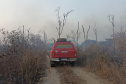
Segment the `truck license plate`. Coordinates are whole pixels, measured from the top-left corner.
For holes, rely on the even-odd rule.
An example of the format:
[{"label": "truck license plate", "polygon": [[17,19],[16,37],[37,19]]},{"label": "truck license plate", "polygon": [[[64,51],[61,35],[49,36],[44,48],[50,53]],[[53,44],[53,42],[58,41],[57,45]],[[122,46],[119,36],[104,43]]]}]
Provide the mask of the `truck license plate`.
[{"label": "truck license plate", "polygon": [[67,53],[69,51],[60,51],[63,53]]},{"label": "truck license plate", "polygon": [[67,61],[67,58],[61,58],[62,61]]}]

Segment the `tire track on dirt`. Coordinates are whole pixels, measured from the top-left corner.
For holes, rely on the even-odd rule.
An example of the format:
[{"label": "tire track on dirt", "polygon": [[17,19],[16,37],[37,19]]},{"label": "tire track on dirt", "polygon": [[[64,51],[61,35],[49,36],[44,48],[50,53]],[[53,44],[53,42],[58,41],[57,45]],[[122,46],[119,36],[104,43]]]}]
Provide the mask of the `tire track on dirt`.
[{"label": "tire track on dirt", "polygon": [[94,74],[83,69],[84,68],[76,67],[77,66],[73,67],[69,66],[64,66],[50,67],[50,64],[49,57],[47,57],[47,63],[48,69],[46,70],[47,76],[42,79],[44,81],[39,84],[113,84],[108,81],[104,79],[102,79]]},{"label": "tire track on dirt", "polygon": [[47,73],[46,77],[43,78],[41,83],[39,84],[61,84],[60,81],[60,77],[57,71],[57,68],[55,67],[51,68],[53,67],[50,67],[50,61],[48,55],[47,58],[47,67],[48,67],[46,71],[46,75]]},{"label": "tire track on dirt", "polygon": [[44,78],[44,80],[43,84],[60,84],[60,77],[56,69],[54,68],[50,68],[50,70],[47,75],[48,76]]},{"label": "tire track on dirt", "polygon": [[57,70],[59,72],[60,76],[61,84],[85,84],[85,81],[80,78],[75,74],[74,74],[71,66],[61,66],[63,67],[58,67]]},{"label": "tire track on dirt", "polygon": [[71,66],[66,66],[68,65],[62,66],[50,67],[50,61],[48,55],[47,58],[47,67],[48,67],[46,71],[47,76],[43,78],[41,83],[39,84],[85,84],[85,82],[79,78],[76,74],[73,73],[72,68]]},{"label": "tire track on dirt", "polygon": [[113,84],[108,81],[104,79],[102,79],[94,74],[86,71],[86,70],[83,69],[78,67],[76,67],[72,68],[72,69],[74,73],[75,74],[82,79],[85,80],[86,84]]}]

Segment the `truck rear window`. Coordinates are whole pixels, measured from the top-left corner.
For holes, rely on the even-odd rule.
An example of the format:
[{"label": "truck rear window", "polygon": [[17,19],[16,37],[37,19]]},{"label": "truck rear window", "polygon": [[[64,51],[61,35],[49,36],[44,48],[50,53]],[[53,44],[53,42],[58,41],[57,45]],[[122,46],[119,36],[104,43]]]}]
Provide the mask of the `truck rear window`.
[{"label": "truck rear window", "polygon": [[58,48],[72,48],[72,45],[68,44],[59,44],[55,47]]}]

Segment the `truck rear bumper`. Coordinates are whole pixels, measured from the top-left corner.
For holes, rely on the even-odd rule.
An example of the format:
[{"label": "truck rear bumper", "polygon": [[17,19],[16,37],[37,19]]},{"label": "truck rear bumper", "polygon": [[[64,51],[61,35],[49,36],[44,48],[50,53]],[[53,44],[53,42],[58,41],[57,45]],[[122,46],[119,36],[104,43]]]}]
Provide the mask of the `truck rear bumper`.
[{"label": "truck rear bumper", "polygon": [[76,58],[52,58],[51,61],[58,61],[56,62],[61,61],[76,61],[78,59]]}]

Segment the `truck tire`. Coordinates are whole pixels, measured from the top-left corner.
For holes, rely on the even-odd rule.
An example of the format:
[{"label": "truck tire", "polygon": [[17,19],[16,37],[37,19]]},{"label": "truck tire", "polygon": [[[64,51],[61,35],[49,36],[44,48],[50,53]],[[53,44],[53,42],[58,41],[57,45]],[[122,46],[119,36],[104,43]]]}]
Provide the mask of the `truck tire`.
[{"label": "truck tire", "polygon": [[51,61],[50,60],[50,65],[51,67],[55,67],[55,63]]},{"label": "truck tire", "polygon": [[75,64],[75,62],[71,62],[71,66],[74,66]]},{"label": "truck tire", "polygon": [[67,39],[65,38],[59,38],[58,37],[57,42],[67,42]]},{"label": "truck tire", "polygon": [[54,64],[51,64],[51,67],[54,67]]}]

